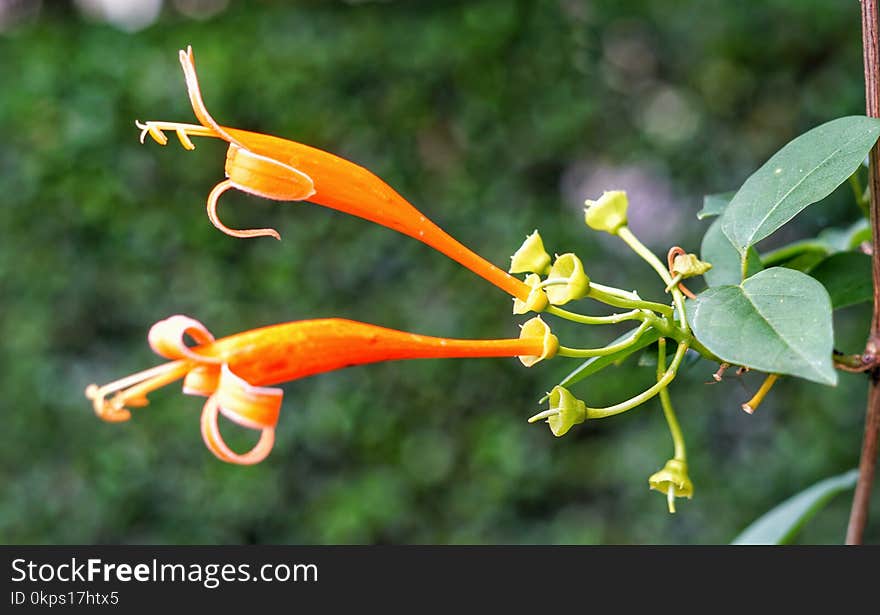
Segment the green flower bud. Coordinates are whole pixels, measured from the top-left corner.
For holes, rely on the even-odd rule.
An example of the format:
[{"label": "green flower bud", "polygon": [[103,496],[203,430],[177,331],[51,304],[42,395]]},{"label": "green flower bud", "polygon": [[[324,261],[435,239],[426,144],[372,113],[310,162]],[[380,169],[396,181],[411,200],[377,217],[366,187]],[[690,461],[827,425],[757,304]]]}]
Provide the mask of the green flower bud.
[{"label": "green flower bud", "polygon": [[626,191],[605,191],[597,201],[586,200],[585,219],[587,225],[594,230],[607,232],[613,235],[617,233],[619,229],[627,224],[627,216],[628,200]]},{"label": "green flower bud", "polygon": [[518,357],[524,366],[529,367],[544,359],[551,358],[556,354],[559,348],[559,342],[557,337],[553,335],[548,325],[537,315],[522,325],[521,330],[520,339],[538,338],[542,340],[543,346],[542,352],[540,356],[534,355],[524,355]]},{"label": "green flower bud", "polygon": [[693,492],[693,486],[687,472],[687,464],[684,460],[670,459],[665,465],[663,469],[654,474],[648,479],[650,488],[661,492],[667,495],[669,510],[670,513],[675,513],[675,508],[674,499],[677,497],[683,497],[692,498]]},{"label": "green flower bud", "polygon": [[539,232],[536,229],[530,236],[529,234],[521,246],[511,258],[511,265],[509,269],[509,273],[530,273],[545,274],[550,265],[551,259],[550,255],[546,252]]},{"label": "green flower bud", "polygon": [[547,296],[550,303],[554,305],[562,305],[570,301],[586,297],[590,290],[590,280],[584,271],[583,264],[577,256],[571,253],[567,253],[557,257],[544,283]]},{"label": "green flower bud", "polygon": [[703,275],[713,267],[710,263],[702,261],[693,253],[687,254],[678,254],[673,260],[672,271],[673,275],[679,275],[684,279]]},{"label": "green flower bud", "polygon": [[533,423],[546,418],[552,432],[555,436],[560,437],[566,433],[574,425],[586,421],[586,407],[584,402],[574,397],[566,388],[556,385],[549,394],[549,410],[544,411],[530,418],[528,423]]},{"label": "green flower bud", "polygon": [[525,301],[518,298],[514,298],[513,314],[518,315],[526,314],[531,311],[536,312],[541,312],[546,308],[549,302],[546,294],[543,289],[539,286],[541,282],[540,276],[536,274],[529,274],[523,281],[533,289]]}]

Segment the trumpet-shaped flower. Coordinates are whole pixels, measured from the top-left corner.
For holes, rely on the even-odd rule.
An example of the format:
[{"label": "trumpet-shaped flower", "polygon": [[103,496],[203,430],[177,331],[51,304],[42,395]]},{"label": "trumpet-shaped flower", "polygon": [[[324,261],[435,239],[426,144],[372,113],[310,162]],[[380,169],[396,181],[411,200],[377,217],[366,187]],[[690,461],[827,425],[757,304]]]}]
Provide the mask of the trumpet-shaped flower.
[{"label": "trumpet-shaped flower", "polygon": [[232,188],[261,197],[281,201],[308,201],[366,219],[410,236],[434,248],[515,297],[526,300],[531,290],[527,285],[487,261],[451,237],[378,177],[363,167],[319,149],[277,137],[223,126],[217,123],[205,108],[196,74],[192,49],[179,53],[192,106],[200,125],[150,121],[136,124],[142,129],[141,142],[148,134],[162,146],[168,142],[164,131],[174,130],[184,149],[195,149],[190,136],[219,138],[229,143],[225,166],[226,179],[217,184],[210,193],[207,202],[208,217],[219,230],[236,237],[270,236],[280,239],[278,232],[269,228],[244,230],[232,229],[221,223],[217,210],[219,197],[226,191]]},{"label": "trumpet-shaped flower", "polygon": [[[131,415],[129,408],[146,406],[148,393],[183,378],[183,393],[208,397],[201,416],[202,436],[209,449],[221,460],[241,464],[259,463],[271,450],[284,392],[273,385],[340,368],[383,361],[421,358],[518,357],[527,367],[556,353],[558,343],[545,324],[536,318],[524,324],[519,339],[467,340],[429,337],[342,319],[304,320],[260,328],[216,340],[202,323],[182,315],[176,315],[154,324],[147,338],[154,351],[171,361],[103,386],[91,385],[85,390],[99,418],[113,422],[128,420]],[[261,437],[253,449],[243,455],[232,451],[223,440],[217,424],[219,414],[245,427],[261,431]],[[185,336],[190,337],[197,345],[187,346]]]}]

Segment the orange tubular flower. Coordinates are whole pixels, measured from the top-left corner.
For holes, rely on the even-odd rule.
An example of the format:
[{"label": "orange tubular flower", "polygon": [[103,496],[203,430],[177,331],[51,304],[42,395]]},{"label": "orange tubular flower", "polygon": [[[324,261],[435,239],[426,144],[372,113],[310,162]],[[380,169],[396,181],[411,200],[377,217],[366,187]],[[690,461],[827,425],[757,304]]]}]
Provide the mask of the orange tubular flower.
[{"label": "orange tubular flower", "polygon": [[166,122],[138,122],[142,143],[147,134],[162,145],[168,143],[164,130],[175,130],[184,149],[194,149],[190,136],[218,137],[229,143],[225,167],[226,180],[220,182],[210,193],[207,203],[208,217],[219,230],[236,237],[270,236],[280,239],[278,232],[273,229],[238,230],[229,228],[221,222],[217,213],[218,198],[227,190],[233,188],[265,198],[282,201],[309,201],[363,218],[401,232],[423,242],[458,262],[516,298],[526,301],[531,290],[527,285],[485,260],[447,234],[377,176],[364,168],[327,152],[305,145],[273,136],[221,126],[209,114],[203,102],[196,74],[192,50],[190,46],[180,57],[193,110],[201,125]]},{"label": "orange tubular flower", "polygon": [[[207,446],[220,460],[240,464],[254,464],[265,458],[274,444],[274,431],[279,415],[283,392],[272,385],[350,366],[400,359],[486,357],[518,357],[527,366],[556,354],[559,342],[538,316],[525,324],[518,339],[466,340],[429,337],[342,319],[304,320],[260,328],[216,340],[203,324],[181,314],[156,323],[147,337],[153,350],[172,361],[100,387],[91,384],[85,391],[99,417],[111,423],[130,419],[129,407],[147,406],[147,393],[183,378],[183,393],[208,397],[201,416],[201,432]],[[218,413],[245,427],[261,431],[261,438],[252,450],[244,454],[235,453],[226,445],[218,429]],[[184,336],[192,338],[197,345],[192,347],[185,345]]]}]

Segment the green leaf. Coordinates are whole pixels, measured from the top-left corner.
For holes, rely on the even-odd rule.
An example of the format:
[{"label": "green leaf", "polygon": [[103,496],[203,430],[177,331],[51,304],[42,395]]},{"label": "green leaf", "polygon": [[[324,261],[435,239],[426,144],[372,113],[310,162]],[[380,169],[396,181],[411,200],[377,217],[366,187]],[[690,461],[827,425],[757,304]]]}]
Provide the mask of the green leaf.
[{"label": "green leaf", "polygon": [[804,524],[836,495],[853,488],[858,480],[858,470],[854,470],[821,481],[783,502],[756,520],[733,540],[733,545],[752,545],[787,544],[792,541]]},{"label": "green leaf", "polygon": [[[651,328],[644,333],[635,344],[616,353],[607,356],[591,357],[570,373],[559,383],[560,386],[568,387],[591,375],[592,375],[610,365],[619,363],[632,354],[656,342],[660,336],[656,329]],[[621,342],[632,335],[632,330],[611,341],[609,345]]]},{"label": "green leaf", "polygon": [[784,266],[802,271],[806,271],[817,264],[826,257],[833,253],[833,248],[817,238],[806,240],[797,241],[766,253],[760,256],[762,264],[767,267],[778,266]]},{"label": "green leaf", "polygon": [[759,272],[740,284],[712,287],[698,295],[688,313],[695,336],[710,351],[728,363],[745,366],[769,373],[787,374],[830,385],[837,384],[837,374],[832,365],[833,337],[830,299],[824,287],[810,276],[791,269],[776,267]]},{"label": "green leaf", "polygon": [[860,218],[847,228],[826,228],[819,233],[817,239],[821,242],[829,246],[831,253],[842,252],[858,248],[862,241],[871,241],[871,235],[870,222],[864,218]]},{"label": "green leaf", "polygon": [[826,197],[858,168],[880,135],[880,120],[861,116],[850,116],[827,122],[794,139],[773,156],[743,184],[721,216],[723,230],[739,253],[743,255],[748,247],[769,236],[809,205]]},{"label": "green leaf", "polygon": [[705,195],[703,201],[703,208],[696,214],[698,219],[702,220],[706,218],[720,215],[725,207],[729,204],[735,194],[734,191],[722,193]]},{"label": "green leaf", "polygon": [[873,295],[872,262],[868,255],[856,252],[842,252],[831,256],[825,259],[809,271],[810,275],[823,284],[829,295],[834,309],[872,301]]},{"label": "green leaf", "polygon": [[[701,260],[711,263],[713,267],[703,276],[709,286],[716,286],[728,284],[737,285],[742,279],[741,262],[739,253],[728,238],[723,232],[721,226],[721,219],[713,222],[703,237],[701,248]],[[750,248],[747,267],[747,275],[750,276],[762,269],[760,258],[754,248]]]}]

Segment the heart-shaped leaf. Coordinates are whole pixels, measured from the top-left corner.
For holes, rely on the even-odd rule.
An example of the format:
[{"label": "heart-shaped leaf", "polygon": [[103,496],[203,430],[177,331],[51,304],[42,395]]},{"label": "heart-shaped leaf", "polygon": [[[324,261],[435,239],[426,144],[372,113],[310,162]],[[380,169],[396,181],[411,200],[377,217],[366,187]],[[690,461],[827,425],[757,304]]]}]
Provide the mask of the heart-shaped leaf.
[{"label": "heart-shaped leaf", "polygon": [[[701,248],[701,259],[712,264],[712,268],[704,274],[704,278],[709,286],[716,286],[728,284],[734,285],[739,284],[742,279],[742,267],[740,254],[722,230],[720,219],[713,222],[703,237]],[[750,276],[762,269],[761,260],[754,248],[749,248],[746,276]]]},{"label": "heart-shaped leaf", "polygon": [[745,254],[747,248],[770,235],[809,205],[826,197],[858,168],[880,135],[880,120],[863,116],[849,116],[827,122],[794,139],[774,155],[745,182],[721,214],[722,228],[740,254]]},{"label": "heart-shaped leaf", "polygon": [[838,493],[852,489],[856,484],[858,477],[858,470],[852,470],[843,474],[823,480],[783,502],[756,520],[732,541],[733,545],[755,545],[788,544],[807,521]]},{"label": "heart-shaped leaf", "polygon": [[688,311],[688,316],[697,339],[710,351],[728,363],[745,366],[765,372],[792,375],[825,384],[836,385],[837,375],[832,363],[833,336],[830,298],[822,284],[806,274],[791,269],[776,267],[760,272],[739,284],[711,287],[696,297]]}]

